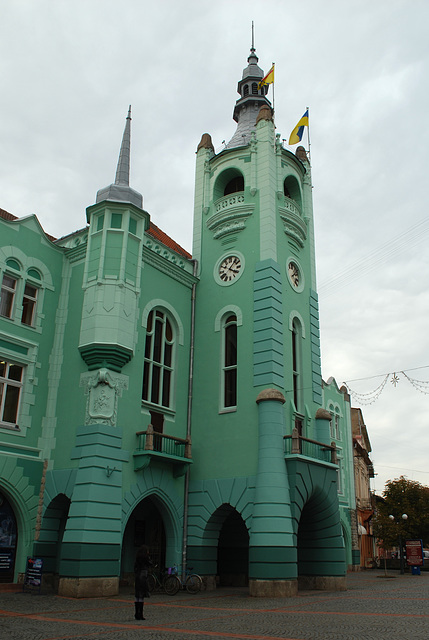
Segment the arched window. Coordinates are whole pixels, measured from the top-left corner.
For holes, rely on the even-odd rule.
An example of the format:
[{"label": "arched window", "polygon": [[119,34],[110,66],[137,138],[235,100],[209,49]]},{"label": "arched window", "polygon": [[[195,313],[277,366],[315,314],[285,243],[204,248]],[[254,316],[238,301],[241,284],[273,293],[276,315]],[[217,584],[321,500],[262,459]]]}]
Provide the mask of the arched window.
[{"label": "arched window", "polygon": [[232,193],[244,191],[244,180],[243,176],[239,175],[237,175],[229,181],[225,187],[224,192],[224,196],[228,195]]},{"label": "arched window", "polygon": [[175,344],[173,326],[166,313],[159,309],[151,311],[148,316],[144,360],[142,400],[153,404],[168,408],[172,403],[172,383],[174,359],[174,348]]},{"label": "arched window", "polygon": [[258,93],[258,84],[256,83],[252,83],[252,93],[253,95],[257,95]]},{"label": "arched window", "polygon": [[302,201],[300,188],[298,182],[294,176],[287,176],[285,179],[283,184],[284,196],[294,201],[301,213],[302,205]]},{"label": "arched window", "polygon": [[230,314],[225,319],[223,327],[223,343],[222,366],[222,390],[223,408],[235,408],[237,404],[237,318],[235,314]]},{"label": "arched window", "polygon": [[232,193],[244,191],[245,183],[244,177],[241,171],[235,167],[230,167],[219,174],[216,179],[213,189],[213,199],[216,200]]},{"label": "arched window", "polygon": [[331,425],[331,439],[341,440],[340,421],[341,415],[339,407],[335,406],[330,408],[330,410],[332,417],[330,425]]},{"label": "arched window", "polygon": [[38,294],[42,286],[42,279],[39,271],[33,268],[29,268],[26,275],[23,275],[21,265],[14,259],[9,259],[5,261],[7,270],[3,275],[1,284],[0,303],[0,316],[12,319],[18,321],[27,326],[34,327],[36,323],[36,310]]},{"label": "arched window", "polygon": [[249,87],[246,83],[246,85],[244,85],[244,89],[243,93],[244,97],[245,97],[249,95]]}]

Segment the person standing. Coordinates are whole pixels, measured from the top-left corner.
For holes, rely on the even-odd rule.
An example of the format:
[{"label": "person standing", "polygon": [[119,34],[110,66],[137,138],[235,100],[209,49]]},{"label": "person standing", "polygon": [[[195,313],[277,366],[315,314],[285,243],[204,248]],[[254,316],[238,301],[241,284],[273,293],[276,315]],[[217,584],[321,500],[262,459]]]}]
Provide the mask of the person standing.
[{"label": "person standing", "polygon": [[135,586],[135,620],[145,620],[143,614],[144,598],[149,596],[147,580],[148,572],[149,568],[153,566],[149,553],[148,547],[146,545],[142,545],[137,552],[134,566]]}]

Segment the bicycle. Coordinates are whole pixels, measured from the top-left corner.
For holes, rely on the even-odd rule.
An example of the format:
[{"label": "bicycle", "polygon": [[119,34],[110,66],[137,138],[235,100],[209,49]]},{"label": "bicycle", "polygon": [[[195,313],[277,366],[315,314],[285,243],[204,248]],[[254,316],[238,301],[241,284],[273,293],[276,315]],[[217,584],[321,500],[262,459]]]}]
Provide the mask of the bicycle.
[{"label": "bicycle", "polygon": [[174,566],[171,570],[171,573],[165,578],[164,585],[165,592],[170,595],[174,595],[181,589],[185,589],[190,593],[194,594],[199,592],[202,587],[202,578],[197,574],[191,573],[192,567],[186,569],[184,582],[178,573],[178,567]]},{"label": "bicycle", "polygon": [[165,591],[169,595],[173,595],[177,592],[175,591],[171,593],[168,587],[166,589],[166,582],[170,576],[166,574],[166,569],[162,572],[157,573],[155,572],[149,573],[147,579],[147,584],[148,590],[151,594],[156,591]]}]

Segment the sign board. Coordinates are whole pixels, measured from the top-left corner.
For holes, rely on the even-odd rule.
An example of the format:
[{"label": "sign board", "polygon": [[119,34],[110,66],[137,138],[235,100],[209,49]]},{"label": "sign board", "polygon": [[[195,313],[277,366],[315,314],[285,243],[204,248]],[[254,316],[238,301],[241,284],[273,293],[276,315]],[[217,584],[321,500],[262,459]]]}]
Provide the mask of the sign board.
[{"label": "sign board", "polygon": [[406,540],[406,554],[407,564],[410,566],[417,566],[419,567],[423,565],[423,544],[421,539],[419,540]]},{"label": "sign board", "polygon": [[14,555],[12,551],[0,551],[0,571],[10,571],[11,568],[13,564]]},{"label": "sign board", "polygon": [[43,559],[39,558],[35,558],[27,557],[27,561],[25,574],[23,586],[23,589],[28,588],[32,588],[41,589],[42,579],[43,563]]}]

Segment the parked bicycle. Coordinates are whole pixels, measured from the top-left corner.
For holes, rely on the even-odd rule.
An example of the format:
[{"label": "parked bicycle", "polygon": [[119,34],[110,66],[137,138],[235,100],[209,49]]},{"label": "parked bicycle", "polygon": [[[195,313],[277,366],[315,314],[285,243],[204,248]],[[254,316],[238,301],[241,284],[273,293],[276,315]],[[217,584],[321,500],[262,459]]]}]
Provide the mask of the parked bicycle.
[{"label": "parked bicycle", "polygon": [[202,587],[202,578],[197,573],[192,573],[192,567],[190,567],[186,570],[184,580],[180,577],[177,565],[170,569],[170,574],[166,576],[164,583],[164,590],[170,595],[174,595],[181,589],[185,589],[190,593],[194,594],[199,592]]},{"label": "parked bicycle", "polygon": [[177,592],[175,590],[172,594],[166,587],[166,580],[170,577],[165,569],[163,572],[158,572],[154,571],[148,574],[147,580],[147,584],[149,592],[152,593],[156,591],[165,591],[168,595],[173,595]]}]

